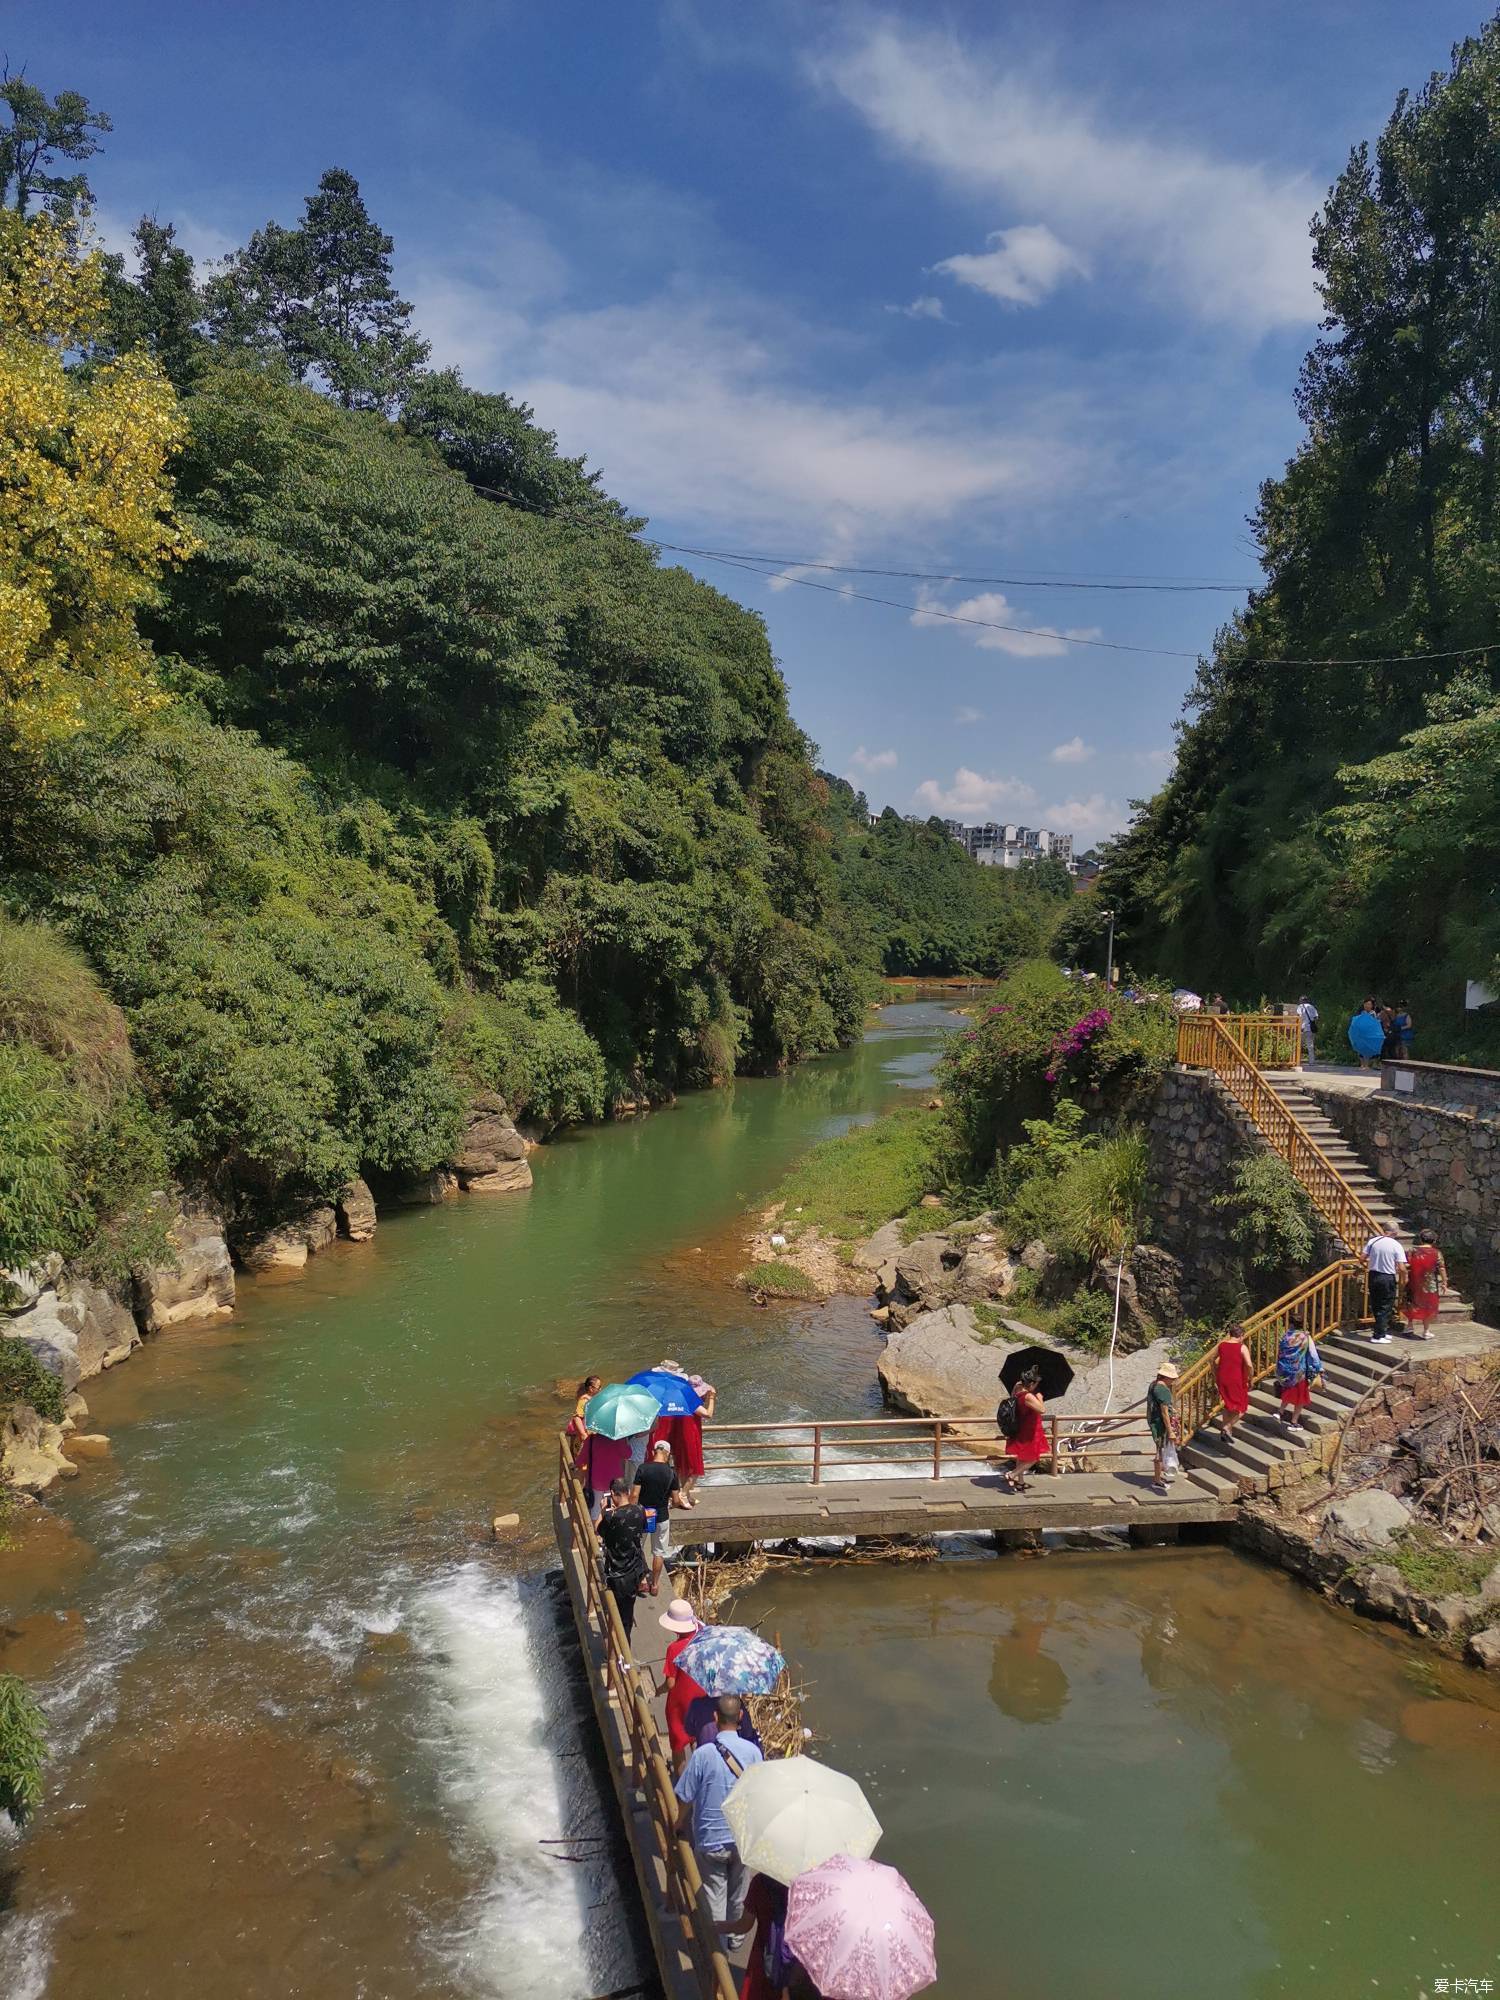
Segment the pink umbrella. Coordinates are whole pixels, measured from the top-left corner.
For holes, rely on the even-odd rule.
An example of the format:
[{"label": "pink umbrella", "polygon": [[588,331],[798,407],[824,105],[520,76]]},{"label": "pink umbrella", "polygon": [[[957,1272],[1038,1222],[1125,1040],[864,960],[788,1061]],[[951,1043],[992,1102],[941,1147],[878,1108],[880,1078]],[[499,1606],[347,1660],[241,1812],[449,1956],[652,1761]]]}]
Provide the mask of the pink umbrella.
[{"label": "pink umbrella", "polygon": [[899,1871],[876,1861],[839,1854],[798,1877],[791,1886],[785,1930],[786,1945],[797,1956],[825,2000],[904,2000],[936,1981],[933,1920]]}]

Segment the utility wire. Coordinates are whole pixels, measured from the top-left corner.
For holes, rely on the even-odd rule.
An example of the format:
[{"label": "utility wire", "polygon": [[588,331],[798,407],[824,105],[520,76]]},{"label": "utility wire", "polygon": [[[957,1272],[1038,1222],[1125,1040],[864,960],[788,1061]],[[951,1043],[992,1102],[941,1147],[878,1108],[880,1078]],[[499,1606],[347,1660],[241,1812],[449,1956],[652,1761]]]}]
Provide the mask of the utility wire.
[{"label": "utility wire", "polygon": [[694,547],[660,542],[656,546],[696,557],[733,560],[749,564],[765,564],[773,567],[945,583],[993,585],[1026,589],[1094,590],[1117,592],[1191,593],[1220,592],[1242,594],[1257,585],[1203,580],[1153,581],[1136,577],[1113,580],[1086,579],[1060,572],[1024,577],[984,576],[849,564]]},{"label": "utility wire", "polygon": [[[1164,648],[1073,636],[1048,628],[1028,628],[893,599],[757,565],[770,559],[690,548],[643,535],[638,543],[724,564],[746,574],[899,610],[906,614],[1098,649],[1155,657],[1200,660],[1203,649]],[[1481,644],[1434,652],[1353,656],[1247,657],[1245,665],[1264,667],[1327,667],[1420,665],[1458,659],[1489,658],[1500,646]],[[618,519],[605,521],[589,514],[541,506],[504,490],[469,482],[472,492],[544,517],[602,530],[618,528]],[[850,570],[857,574],[886,574],[919,578],[920,572]],[[930,579],[945,582],[999,580],[942,576]],[[797,567],[839,567],[801,563]]]}]

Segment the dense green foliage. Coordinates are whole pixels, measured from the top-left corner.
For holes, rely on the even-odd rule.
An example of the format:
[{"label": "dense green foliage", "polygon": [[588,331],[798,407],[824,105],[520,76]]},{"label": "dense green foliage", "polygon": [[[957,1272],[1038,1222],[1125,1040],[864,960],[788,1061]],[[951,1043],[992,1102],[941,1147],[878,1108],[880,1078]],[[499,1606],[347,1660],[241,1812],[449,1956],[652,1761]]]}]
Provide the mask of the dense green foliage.
[{"label": "dense green foliage", "polygon": [[992,1173],[999,1155],[1018,1143],[1029,1121],[1049,1118],[1056,1099],[1071,1097],[1101,1116],[1120,1119],[1146,1094],[1174,1058],[1176,1023],[1171,1007],[1160,1001],[1137,1001],[1106,993],[1099,983],[1067,980],[1050,962],[1032,960],[1001,980],[994,998],[948,1049],[940,1069],[953,1152],[965,1177],[981,1182]]},{"label": "dense green foliage", "polygon": [[17,1828],[26,1826],[41,1799],[41,1773],[45,1756],[45,1727],[42,1712],[22,1681],[14,1674],[0,1673],[0,1812],[5,1812]]},{"label": "dense green foliage", "polygon": [[1072,881],[1060,864],[1045,862],[1017,872],[977,866],[938,820],[911,821],[887,808],[872,825],[864,797],[844,781],[824,772],[834,833],[834,860],[857,956],[894,976],[995,974],[1044,950],[1072,900]]},{"label": "dense green foliage", "polygon": [[[467,1091],[494,1088],[539,1128],[605,1115],[612,1103],[784,1066],[854,1037],[876,972],[993,969],[1046,938],[1060,886],[1039,877],[1026,893],[973,865],[947,837],[889,816],[872,835],[862,799],[817,774],[759,618],[658,557],[581,461],[563,456],[525,406],[425,368],[427,350],[392,282],[391,249],[347,171],[326,172],[294,227],[270,223],[204,283],[167,221],[141,220],[133,260],[104,260],[105,327],[68,350],[77,381],[96,379],[110,358],[144,351],[176,386],[187,439],[170,468],[191,556],[167,572],[138,619],[151,648],[149,690],[174,699],[30,743],[0,801],[0,945],[0,1262],[56,1247],[118,1272],[161,1221],[148,1197],[175,1175],[213,1188],[230,1210],[268,1214],[367,1171],[424,1171],[452,1154]],[[5,89],[0,165],[14,207],[87,208],[84,162],[108,127],[82,100]]]},{"label": "dense green foliage", "polygon": [[1312,229],[1327,318],[1298,383],[1306,439],[1281,478],[1266,481],[1253,524],[1267,580],[1199,668],[1172,778],[1108,852],[1100,894],[1117,909],[1133,959],[1162,966],[1194,986],[1252,1000],[1318,985],[1328,1045],[1340,1040],[1349,1006],[1371,989],[1411,1000],[1433,1054],[1460,1013],[1464,980],[1488,977],[1500,952],[1500,650],[1500,347],[1495,337],[1500,251],[1500,20],[1455,50],[1451,70],[1401,99],[1374,148],[1358,146]]},{"label": "dense green foliage", "polygon": [[138,1085],[124,1020],[80,955],[44,926],[12,923],[0,916],[0,1268],[22,1268],[48,1249],[60,1251],[97,1276],[119,1278],[137,1261],[161,1254],[165,1228],[153,1197],[167,1173],[163,1134]]},{"label": "dense green foliage", "polygon": [[20,1400],[50,1422],[61,1423],[65,1413],[61,1379],[39,1361],[31,1344],[25,1340],[0,1338],[0,1408]]}]

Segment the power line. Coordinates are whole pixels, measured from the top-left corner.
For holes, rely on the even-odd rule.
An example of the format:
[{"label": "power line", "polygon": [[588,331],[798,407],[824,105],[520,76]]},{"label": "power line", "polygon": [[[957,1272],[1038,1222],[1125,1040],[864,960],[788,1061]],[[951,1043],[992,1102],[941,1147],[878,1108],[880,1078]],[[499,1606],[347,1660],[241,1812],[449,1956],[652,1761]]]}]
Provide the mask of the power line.
[{"label": "power line", "polygon": [[[789,573],[756,566],[767,558],[690,548],[645,536],[638,543],[718,562],[746,574],[898,610],[916,616],[1098,649],[1162,658],[1201,659],[1203,650],[1146,646],[1070,635],[1048,628],[1031,628],[968,616],[929,605],[909,603]],[[1353,656],[1300,656],[1247,657],[1243,664],[1262,667],[1330,667],[1420,665],[1469,658],[1488,659],[1500,646],[1481,644],[1434,652]],[[518,495],[470,482],[471,491],[546,518],[604,530],[619,527],[619,520],[602,521],[592,515],[541,506]],[[923,577],[919,572],[853,570],[849,573]],[[943,576],[932,580],[951,582],[984,580]],[[839,568],[834,565],[797,564],[801,567]]]},{"label": "power line", "polygon": [[1019,577],[985,576],[839,563],[676,545],[661,540],[657,546],[691,556],[794,569],[959,584],[980,584],[1033,590],[1042,589],[1091,590],[1122,592],[1190,593],[1220,592],[1240,594],[1257,587],[1253,584],[1203,580],[1152,580],[1130,576],[1116,580],[1088,579],[1062,571]]}]

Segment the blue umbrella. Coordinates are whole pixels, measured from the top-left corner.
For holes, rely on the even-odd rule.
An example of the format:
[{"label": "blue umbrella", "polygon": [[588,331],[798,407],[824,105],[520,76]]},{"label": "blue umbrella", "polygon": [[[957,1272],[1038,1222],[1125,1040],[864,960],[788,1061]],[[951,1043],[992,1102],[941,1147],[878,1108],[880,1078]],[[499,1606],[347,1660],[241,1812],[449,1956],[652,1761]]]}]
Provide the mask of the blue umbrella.
[{"label": "blue umbrella", "polygon": [[781,1653],[748,1628],[716,1625],[703,1628],[695,1639],[677,1655],[676,1665],[709,1694],[766,1694],[773,1690],[786,1664]]},{"label": "blue umbrella", "polygon": [[660,1412],[659,1401],[650,1391],[631,1384],[608,1384],[586,1403],[583,1414],[585,1424],[590,1431],[612,1439],[622,1439],[650,1429]]},{"label": "blue umbrella", "polygon": [[704,1400],[685,1377],[664,1370],[646,1370],[629,1377],[629,1386],[641,1388],[655,1397],[660,1404],[662,1414],[668,1416],[685,1416],[694,1414],[701,1408]]}]

